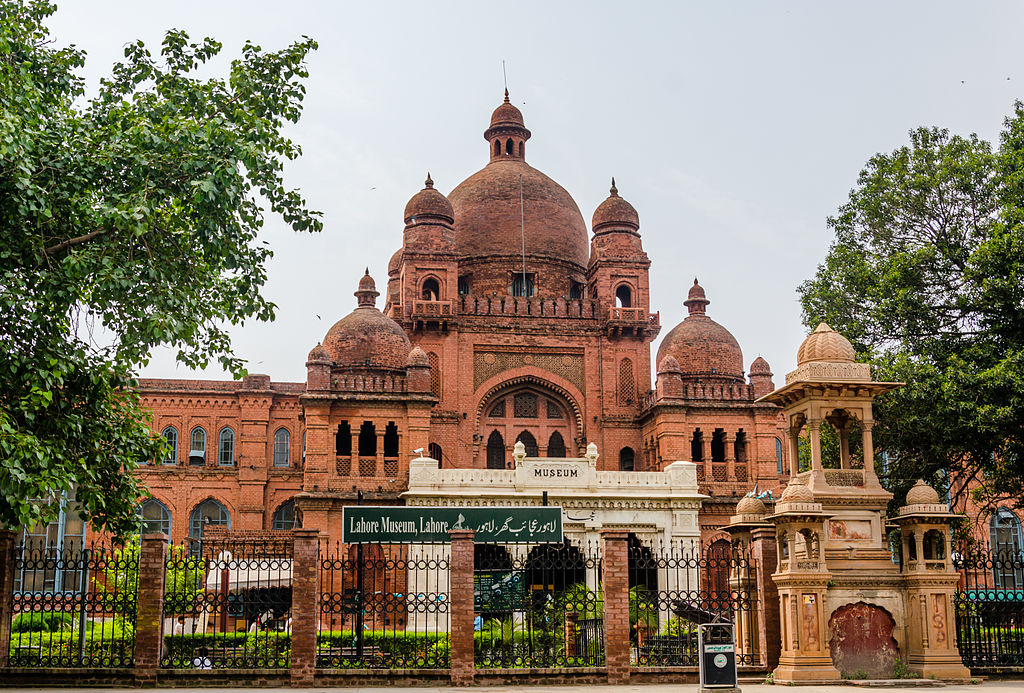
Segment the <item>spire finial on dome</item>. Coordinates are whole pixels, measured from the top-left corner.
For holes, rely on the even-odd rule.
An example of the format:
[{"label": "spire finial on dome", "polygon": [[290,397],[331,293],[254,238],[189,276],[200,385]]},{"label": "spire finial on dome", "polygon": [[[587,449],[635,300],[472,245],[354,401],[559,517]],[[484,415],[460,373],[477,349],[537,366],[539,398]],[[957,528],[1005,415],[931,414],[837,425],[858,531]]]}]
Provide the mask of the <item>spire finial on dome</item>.
[{"label": "spire finial on dome", "polygon": [[615,181],[614,177],[612,177],[611,180],[610,194],[613,196],[618,196],[618,192]]},{"label": "spire finial on dome", "polygon": [[693,286],[689,290],[687,299],[683,304],[688,308],[690,316],[697,314],[702,315],[706,313],[706,307],[710,302],[706,297],[704,290],[699,284],[697,278],[695,277]]},{"label": "spire finial on dome", "polygon": [[432,188],[433,186],[433,180],[432,180],[430,172],[428,170],[427,175],[425,182],[425,188]]},{"label": "spire finial on dome", "polygon": [[357,298],[357,307],[375,307],[375,303],[376,297],[380,295],[376,290],[374,281],[370,275],[367,266],[364,276],[360,279],[357,291],[353,293]]},{"label": "spire finial on dome", "polygon": [[507,86],[504,90],[504,103],[509,103],[509,92],[507,88]]}]

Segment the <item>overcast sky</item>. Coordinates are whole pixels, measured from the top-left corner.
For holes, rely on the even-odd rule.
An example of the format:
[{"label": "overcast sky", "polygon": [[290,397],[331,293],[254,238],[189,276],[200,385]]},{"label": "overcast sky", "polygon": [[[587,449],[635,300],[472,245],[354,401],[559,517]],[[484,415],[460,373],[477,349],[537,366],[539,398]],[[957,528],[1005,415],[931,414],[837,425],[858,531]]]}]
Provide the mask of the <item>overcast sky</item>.
[{"label": "overcast sky", "polygon": [[[301,189],[312,207],[324,213],[325,231],[317,235],[296,235],[271,217],[264,233],[275,252],[264,293],[280,307],[274,324],[251,323],[232,331],[236,351],[254,372],[269,373],[274,380],[305,381],[304,357],[335,321],[352,311],[357,280],[366,265],[382,290],[389,256],[401,245],[405,201],[421,188],[427,170],[444,194],[488,162],[483,132],[502,95],[502,59],[506,61],[510,93],[533,133],[527,160],[572,193],[588,223],[615,175],[620,193],[636,207],[651,268],[652,310],[661,311],[662,336],[686,315],[682,302],[695,275],[711,299],[708,315],[731,330],[742,346],[746,368],[758,354],[770,361],[778,385],[795,364],[795,351],[805,335],[795,288],[814,273],[832,240],[825,219],[843,203],[868,157],[906,143],[908,129],[929,124],[994,140],[1015,99],[1024,96],[1024,3],[970,2],[530,2],[282,2],[62,0],[50,26],[59,43],[74,43],[88,52],[86,75],[93,85],[121,55],[124,43],[141,38],[156,49],[165,28],[184,28],[194,37],[213,36],[225,44],[221,72],[247,39],[273,49],[308,34],[321,45],[311,59],[304,118],[291,132],[305,154],[287,169],[287,184]],[[152,377],[195,377],[162,351],[142,373]]]}]

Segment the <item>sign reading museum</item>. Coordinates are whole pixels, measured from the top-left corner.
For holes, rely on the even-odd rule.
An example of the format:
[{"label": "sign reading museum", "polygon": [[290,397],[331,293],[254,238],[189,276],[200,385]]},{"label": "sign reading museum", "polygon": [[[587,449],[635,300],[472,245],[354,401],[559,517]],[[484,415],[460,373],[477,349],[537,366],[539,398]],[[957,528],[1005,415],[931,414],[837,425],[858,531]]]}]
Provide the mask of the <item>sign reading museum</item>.
[{"label": "sign reading museum", "polygon": [[345,506],[343,510],[343,542],[348,543],[372,542],[393,543],[445,542],[450,540],[449,531],[462,529],[475,530],[475,542],[513,542],[562,543],[562,511],[560,507],[444,507],[364,506]]}]

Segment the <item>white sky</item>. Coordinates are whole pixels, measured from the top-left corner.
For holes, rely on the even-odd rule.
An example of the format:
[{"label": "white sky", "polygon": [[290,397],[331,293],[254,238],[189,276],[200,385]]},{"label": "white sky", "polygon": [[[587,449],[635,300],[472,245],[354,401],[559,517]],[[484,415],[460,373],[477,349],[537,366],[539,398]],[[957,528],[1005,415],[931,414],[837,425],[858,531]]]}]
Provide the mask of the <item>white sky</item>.
[{"label": "white sky", "polygon": [[[821,262],[832,238],[824,222],[843,202],[869,156],[904,144],[911,127],[934,125],[994,139],[1024,84],[1024,4],[1008,2],[662,2],[280,2],[63,0],[49,25],[59,43],[74,43],[88,52],[86,75],[93,85],[121,55],[124,44],[141,37],[156,51],[165,28],[184,28],[195,38],[212,35],[224,44],[222,71],[247,39],[275,49],[306,33],[321,44],[311,59],[304,117],[290,133],[306,153],[288,169],[288,185],[301,188],[311,206],[324,212],[325,232],[297,236],[271,217],[264,235],[275,250],[264,294],[280,307],[274,324],[251,323],[232,331],[236,351],[254,372],[269,373],[274,380],[305,381],[305,354],[355,304],[352,293],[365,265],[383,290],[389,256],[401,245],[404,203],[420,189],[427,170],[445,194],[488,161],[482,133],[502,96],[501,59],[506,60],[511,94],[532,133],[527,160],[572,193],[588,223],[615,175],[620,193],[638,209],[645,252],[651,257],[652,310],[661,311],[662,336],[686,314],[682,302],[695,274],[712,300],[708,315],[731,330],[743,347],[745,366],[763,354],[781,383],[805,334],[795,289]],[[151,377],[191,377],[162,351],[142,373]]]}]

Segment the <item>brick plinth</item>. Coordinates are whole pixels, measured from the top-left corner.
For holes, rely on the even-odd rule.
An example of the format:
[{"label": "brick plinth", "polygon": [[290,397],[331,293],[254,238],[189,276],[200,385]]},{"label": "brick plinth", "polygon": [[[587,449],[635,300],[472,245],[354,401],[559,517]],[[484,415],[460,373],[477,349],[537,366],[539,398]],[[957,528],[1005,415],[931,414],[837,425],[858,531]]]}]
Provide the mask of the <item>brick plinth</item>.
[{"label": "brick plinth", "polygon": [[311,687],[314,682],[316,661],[318,600],[319,554],[318,533],[316,529],[293,529],[292,598],[291,616],[292,620],[291,649],[291,667],[290,674],[292,687]]},{"label": "brick plinth", "polygon": [[457,686],[465,686],[472,685],[475,673],[474,656],[474,607],[473,584],[474,558],[474,530],[456,530],[451,532],[451,555],[449,571],[450,587],[450,635],[451,647],[450,652],[451,684]]},{"label": "brick plinth", "polygon": [[608,684],[613,685],[629,683],[630,674],[630,640],[628,558],[628,533],[624,530],[605,530],[601,532],[602,542],[602,574],[603,588],[605,653]]},{"label": "brick plinth", "polygon": [[762,653],[762,664],[772,669],[778,665],[782,641],[778,591],[771,575],[776,571],[778,559],[778,547],[774,528],[753,529],[751,547],[752,558],[756,567],[755,577],[757,593],[759,641]]},{"label": "brick plinth", "polygon": [[9,649],[5,644],[10,642],[10,631],[13,613],[12,594],[13,596],[15,570],[14,553],[14,546],[16,534],[13,530],[0,530],[0,645],[0,667],[6,667],[9,659]]},{"label": "brick plinth", "polygon": [[137,603],[135,658],[135,684],[148,687],[156,685],[162,650],[163,603],[165,586],[165,569],[168,539],[167,535],[162,533],[146,533],[141,536]]}]

